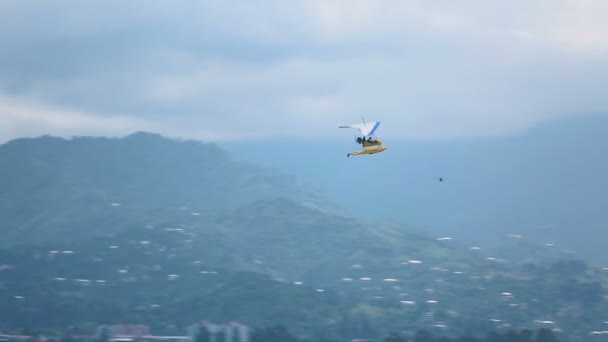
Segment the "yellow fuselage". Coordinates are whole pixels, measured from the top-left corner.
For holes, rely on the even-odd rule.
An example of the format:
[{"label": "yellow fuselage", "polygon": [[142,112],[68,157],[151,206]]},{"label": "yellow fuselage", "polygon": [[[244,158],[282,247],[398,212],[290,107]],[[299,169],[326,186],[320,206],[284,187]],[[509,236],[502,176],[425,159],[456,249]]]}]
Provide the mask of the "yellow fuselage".
[{"label": "yellow fuselage", "polygon": [[360,151],[352,152],[351,151],[350,155],[362,155],[379,153],[384,151],[389,147],[383,146],[381,147],[369,149],[364,149]]},{"label": "yellow fuselage", "polygon": [[359,151],[353,152],[348,154],[348,156],[353,155],[363,155],[379,153],[384,151],[389,147],[383,146],[382,145],[382,141],[378,140],[372,142],[365,141],[362,143],[363,149]]}]

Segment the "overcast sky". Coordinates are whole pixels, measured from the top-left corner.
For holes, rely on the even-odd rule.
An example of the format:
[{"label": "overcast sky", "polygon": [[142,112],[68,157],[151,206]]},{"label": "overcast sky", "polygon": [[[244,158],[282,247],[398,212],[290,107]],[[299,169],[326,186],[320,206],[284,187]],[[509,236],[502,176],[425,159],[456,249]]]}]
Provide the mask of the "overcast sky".
[{"label": "overcast sky", "polygon": [[353,133],[337,129],[337,125],[358,122],[362,116],[383,122],[378,132],[379,137],[428,139],[515,134],[545,119],[608,111],[608,1],[494,1],[270,0],[134,1],[112,0],[1,0],[0,5],[0,141],[23,136],[52,135],[122,135],[141,130],[158,132],[169,136],[216,140],[268,137],[312,137],[349,136]]}]

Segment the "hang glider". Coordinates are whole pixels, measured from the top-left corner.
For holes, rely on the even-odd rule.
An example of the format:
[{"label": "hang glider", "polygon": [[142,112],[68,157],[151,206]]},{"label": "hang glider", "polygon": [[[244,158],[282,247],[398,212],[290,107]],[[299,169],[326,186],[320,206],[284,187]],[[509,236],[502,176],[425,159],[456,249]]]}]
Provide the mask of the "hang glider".
[{"label": "hang glider", "polygon": [[374,134],[374,133],[380,124],[381,123],[377,121],[375,122],[365,123],[365,120],[363,123],[359,124],[347,125],[341,126],[338,128],[354,128],[359,130],[361,134],[361,136],[366,138]]},{"label": "hang glider", "polygon": [[377,121],[366,123],[363,117],[363,123],[358,124],[346,125],[339,126],[339,128],[353,128],[359,131],[360,135],[356,137],[355,141],[362,146],[362,149],[359,151],[348,153],[347,156],[356,155],[372,154],[379,153],[385,151],[388,147],[382,145],[382,141],[376,138],[374,134],[381,122]]}]

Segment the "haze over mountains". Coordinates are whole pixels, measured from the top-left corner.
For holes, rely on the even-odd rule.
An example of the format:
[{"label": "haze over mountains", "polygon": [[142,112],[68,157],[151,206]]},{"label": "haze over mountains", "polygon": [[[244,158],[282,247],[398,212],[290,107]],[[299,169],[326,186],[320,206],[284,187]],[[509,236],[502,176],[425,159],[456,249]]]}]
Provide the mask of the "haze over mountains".
[{"label": "haze over mountains", "polygon": [[[390,150],[381,154],[346,159],[346,153],[358,149],[350,134],[345,134],[344,140],[326,141],[301,141],[279,140],[220,144],[236,157],[290,173],[319,187],[333,199],[349,208],[359,217],[376,222],[399,222],[410,226],[469,239],[482,239],[502,237],[508,234],[524,235],[538,242],[552,244],[562,249],[573,250],[596,261],[608,262],[608,255],[603,244],[608,238],[608,213],[605,196],[608,191],[608,159],[605,152],[608,148],[608,117],[600,115],[562,119],[543,123],[518,136],[440,141],[411,141],[383,140]],[[377,134],[382,139],[382,125]],[[442,177],[444,182],[438,182],[438,177]]]},{"label": "haze over mountains", "polygon": [[[481,333],[496,329],[549,326],[569,336],[581,336],[601,328],[605,318],[608,273],[601,267],[570,260],[575,255],[514,234],[507,240],[474,244],[461,233],[448,237],[425,231],[425,215],[404,225],[376,219],[370,223],[359,219],[360,211],[345,209],[350,202],[377,212],[378,217],[392,205],[407,216],[417,204],[420,215],[440,209],[444,215],[495,198],[498,203],[509,202],[494,193],[526,189],[535,194],[529,179],[514,178],[498,164],[514,148],[504,140],[476,149],[471,141],[452,148],[453,153],[433,162],[433,156],[446,148],[439,143],[409,147],[407,160],[426,157],[418,168],[403,168],[403,178],[389,178],[400,164],[388,157],[400,148],[367,159],[339,157],[322,148],[315,158],[284,146],[292,158],[270,149],[262,160],[277,159],[310,182],[325,179],[316,189],[295,177],[237,160],[215,144],[174,140],[148,133],[138,133],[119,139],[82,137],[69,140],[51,137],[15,140],[0,146],[0,209],[2,241],[0,247],[0,319],[18,332],[28,329],[58,329],[73,324],[85,330],[92,323],[154,323],[158,330],[174,334],[175,324],[187,325],[194,320],[241,320],[254,325],[285,323],[300,333],[346,338],[369,337],[395,330],[427,328],[446,334]],[[440,184],[432,174],[427,183],[411,181],[432,165],[455,170]],[[520,161],[513,174],[540,177],[539,170]],[[477,182],[464,176],[471,170],[497,188],[465,187]],[[484,161],[474,165],[457,163],[464,156]],[[568,189],[591,184],[581,175]],[[234,154],[254,151],[255,145],[241,145]],[[401,191],[408,179],[418,192]],[[519,150],[537,158],[539,152],[519,146]],[[557,167],[557,159],[549,158],[541,164]],[[600,132],[584,137],[601,143]],[[410,196],[427,196],[427,202],[417,203]],[[346,206],[335,199],[352,195]],[[504,178],[521,187],[507,187]],[[460,203],[464,193],[472,203]],[[584,166],[603,161],[599,156]],[[404,207],[388,200],[404,200]],[[460,221],[468,218],[469,212],[463,212]],[[338,186],[350,192],[336,193]],[[382,186],[387,196],[379,196]],[[578,234],[586,234],[580,225]]]}]

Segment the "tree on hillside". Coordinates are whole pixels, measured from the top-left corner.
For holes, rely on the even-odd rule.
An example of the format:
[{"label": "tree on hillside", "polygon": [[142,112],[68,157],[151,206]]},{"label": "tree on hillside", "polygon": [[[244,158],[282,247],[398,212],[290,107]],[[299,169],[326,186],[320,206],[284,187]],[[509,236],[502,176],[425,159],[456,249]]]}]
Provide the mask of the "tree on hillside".
[{"label": "tree on hillside", "polygon": [[251,335],[251,342],[299,342],[298,338],[290,333],[285,326],[279,324],[271,327],[261,328],[255,328]]},{"label": "tree on hillside", "polygon": [[365,313],[361,313],[354,317],[347,315],[343,315],[342,318],[339,330],[341,335],[347,338],[354,339],[372,339],[378,337],[378,331],[374,329],[371,325],[367,316]]},{"label": "tree on hillside", "polygon": [[[337,342],[337,340],[332,339],[324,337],[320,337],[318,341],[319,342]],[[304,342],[306,342],[306,340],[301,341]]]},{"label": "tree on hillside", "polygon": [[431,333],[425,330],[419,330],[415,333],[414,338],[414,342],[429,342],[433,341],[433,337]]},{"label": "tree on hillside", "polygon": [[563,277],[570,276],[576,277],[581,275],[585,273],[587,269],[587,266],[585,262],[581,260],[560,260],[553,263],[550,267],[551,272]]},{"label": "tree on hillside", "polygon": [[[504,333],[494,332],[488,333],[484,338],[480,339],[473,336],[469,333],[459,337],[452,338],[444,336],[437,337],[433,337],[430,332],[423,330],[417,331],[414,336],[413,341],[418,342],[560,342],[550,329],[542,329],[536,332],[536,334],[530,330],[525,329],[520,331],[509,331]],[[388,337],[384,338],[381,342],[399,342],[412,341],[409,339],[403,337],[396,333],[391,333]]]},{"label": "tree on hillside", "polygon": [[602,286],[598,281],[588,282],[583,282],[572,279],[566,282],[559,288],[561,296],[566,299],[577,301],[587,307],[597,306],[602,301],[604,290]]},{"label": "tree on hillside", "polygon": [[195,342],[209,342],[211,337],[209,332],[207,328],[205,327],[200,327],[197,329]]},{"label": "tree on hillside", "polygon": [[538,342],[560,342],[552,331],[546,328],[542,328],[537,333],[535,341]]},{"label": "tree on hillside", "polygon": [[525,329],[521,331],[519,335],[520,337],[520,341],[523,342],[533,342],[534,331],[527,329]]},{"label": "tree on hillside", "polygon": [[445,336],[441,336],[436,338],[432,341],[435,342],[451,342],[453,341],[449,338]]},{"label": "tree on hillside", "polygon": [[106,326],[102,326],[99,331],[99,335],[97,337],[97,342],[106,342],[110,340],[111,336],[109,327]]},{"label": "tree on hillside", "polygon": [[388,337],[387,337],[383,339],[383,342],[406,342],[409,340],[397,333],[392,332]]},{"label": "tree on hillside", "polygon": [[216,341],[225,341],[226,339],[226,333],[222,330],[221,330],[216,334],[215,339],[216,337]]},{"label": "tree on hillside", "polygon": [[482,341],[487,342],[501,342],[505,341],[501,335],[500,333],[496,332],[493,331],[493,332],[488,333],[484,340]]},{"label": "tree on hillside", "polygon": [[470,333],[468,333],[464,335],[459,337],[456,341],[459,342],[478,342],[479,340]]},{"label": "tree on hillside", "polygon": [[76,340],[72,335],[68,334],[65,334],[61,337],[60,342],[76,342]]}]

